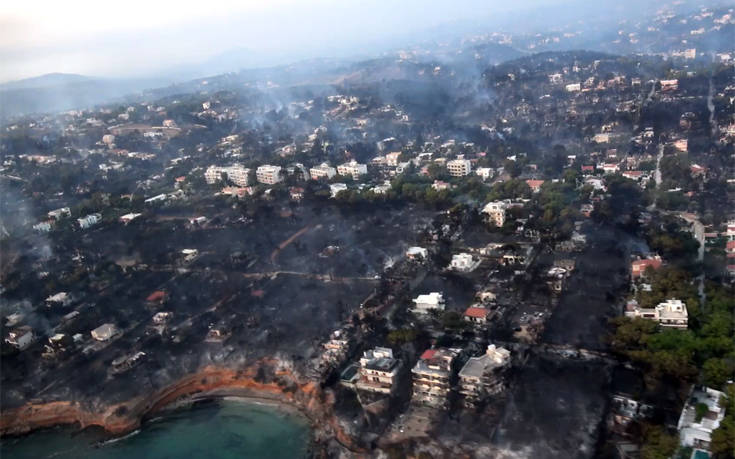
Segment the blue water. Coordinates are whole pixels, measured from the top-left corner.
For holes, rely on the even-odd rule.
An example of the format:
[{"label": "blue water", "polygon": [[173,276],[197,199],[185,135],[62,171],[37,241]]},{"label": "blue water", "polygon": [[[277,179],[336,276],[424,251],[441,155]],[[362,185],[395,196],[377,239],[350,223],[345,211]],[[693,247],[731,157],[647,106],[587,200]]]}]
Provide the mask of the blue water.
[{"label": "blue water", "polygon": [[307,454],[309,439],[309,430],[305,420],[278,412],[272,407],[234,401],[219,401],[175,411],[156,420],[146,423],[135,433],[119,439],[104,441],[103,433],[88,430],[81,432],[68,428],[59,428],[33,433],[25,437],[5,439],[0,443],[0,455],[1,459],[40,458],[143,459],[186,458],[300,458]]}]

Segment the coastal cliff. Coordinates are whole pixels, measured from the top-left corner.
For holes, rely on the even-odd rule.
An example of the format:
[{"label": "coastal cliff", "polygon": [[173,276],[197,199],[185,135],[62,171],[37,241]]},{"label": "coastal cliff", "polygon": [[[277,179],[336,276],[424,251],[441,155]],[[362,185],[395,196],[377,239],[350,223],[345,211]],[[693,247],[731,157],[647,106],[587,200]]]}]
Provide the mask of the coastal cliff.
[{"label": "coastal cliff", "polygon": [[22,406],[3,412],[0,416],[0,435],[22,435],[38,429],[61,425],[77,424],[82,428],[98,426],[115,435],[120,435],[139,428],[143,420],[179,402],[197,398],[233,396],[263,399],[297,409],[311,422],[314,443],[323,445],[333,439],[342,447],[354,453],[363,452],[352,436],[342,428],[333,410],[334,401],[331,392],[322,390],[318,383],[311,381],[301,381],[291,371],[278,367],[276,361],[261,361],[256,365],[243,369],[236,369],[208,366],[195,373],[182,378],[152,394],[139,396],[127,401],[95,410],[85,407],[82,403],[69,401],[30,402]]}]

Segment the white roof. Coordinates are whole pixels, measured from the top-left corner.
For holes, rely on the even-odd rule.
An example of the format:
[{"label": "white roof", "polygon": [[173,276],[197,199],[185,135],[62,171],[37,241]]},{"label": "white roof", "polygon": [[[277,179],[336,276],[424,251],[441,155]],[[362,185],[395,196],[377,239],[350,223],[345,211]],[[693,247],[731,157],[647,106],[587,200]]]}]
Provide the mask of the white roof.
[{"label": "white roof", "polygon": [[430,292],[432,293],[420,295],[412,301],[416,303],[431,304],[439,304],[444,301],[442,293],[436,292]]}]

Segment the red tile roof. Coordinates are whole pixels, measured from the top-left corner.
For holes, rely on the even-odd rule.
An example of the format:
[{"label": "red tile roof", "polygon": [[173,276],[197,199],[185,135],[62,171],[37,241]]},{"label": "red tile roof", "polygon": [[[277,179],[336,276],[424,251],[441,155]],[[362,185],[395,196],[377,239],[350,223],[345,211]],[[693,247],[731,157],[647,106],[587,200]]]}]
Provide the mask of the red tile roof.
[{"label": "red tile roof", "polygon": [[469,307],[465,312],[465,316],[476,318],[486,318],[488,313],[487,309],[483,308],[475,307]]},{"label": "red tile roof", "polygon": [[425,360],[432,359],[436,353],[436,350],[432,349],[426,349],[428,350],[424,351],[420,357],[421,360]]},{"label": "red tile roof", "polygon": [[166,293],[163,291],[155,291],[149,295],[146,300],[146,301],[151,302],[162,301],[165,297]]}]

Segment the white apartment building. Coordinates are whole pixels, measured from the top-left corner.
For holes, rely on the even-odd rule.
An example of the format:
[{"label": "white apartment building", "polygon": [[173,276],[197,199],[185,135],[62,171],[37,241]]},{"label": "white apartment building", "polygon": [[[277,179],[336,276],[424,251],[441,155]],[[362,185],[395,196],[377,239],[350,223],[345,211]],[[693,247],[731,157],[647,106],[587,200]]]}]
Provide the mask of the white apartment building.
[{"label": "white apartment building", "polygon": [[280,182],[284,179],[281,174],[281,166],[265,165],[261,165],[256,170],[256,177],[258,182],[260,183],[272,185]]},{"label": "white apartment building", "polygon": [[328,163],[325,162],[317,166],[313,167],[309,170],[310,174],[313,179],[318,179],[325,178],[329,179],[333,178],[336,174],[336,169],[330,166]]},{"label": "white apartment building", "polygon": [[[706,387],[694,387],[686,404],[680,416],[677,427],[681,445],[685,447],[689,447],[700,448],[708,450],[710,445],[712,432],[719,427],[725,415],[725,407],[719,403],[726,395],[722,392]],[[701,404],[707,407],[706,413],[697,413],[697,406]]]},{"label": "white apartment building", "polygon": [[493,222],[497,227],[501,227],[504,225],[506,217],[506,211],[509,206],[509,201],[493,201],[485,205],[482,211],[483,214],[487,215],[489,221]]},{"label": "white apartment building", "polygon": [[450,175],[455,177],[459,177],[469,175],[472,169],[470,161],[465,159],[456,159],[447,162],[446,166]]},{"label": "white apartment building", "polygon": [[219,182],[222,178],[223,173],[226,177],[226,178],[238,186],[243,187],[248,186],[250,169],[245,168],[242,164],[222,167],[218,166],[210,166],[205,172],[205,179],[208,184],[213,184]]},{"label": "white apartment building", "polygon": [[460,392],[465,398],[465,403],[470,406],[488,396],[501,392],[504,388],[503,374],[510,364],[510,352],[506,349],[501,347],[499,348],[493,344],[488,346],[486,353],[478,357],[471,357],[459,372],[460,386]]},{"label": "white apartment building", "polygon": [[638,317],[658,321],[662,327],[685,329],[688,327],[688,314],[686,304],[677,299],[670,299],[660,303],[654,308],[641,308],[635,303],[624,313],[628,317],[634,318]]},{"label": "white apartment building", "polygon": [[480,264],[480,260],[473,259],[472,255],[468,253],[462,253],[460,254],[453,255],[449,268],[461,272],[470,272],[477,268]]},{"label": "white apartment building", "polygon": [[412,300],[415,304],[413,312],[421,314],[426,314],[433,310],[443,311],[445,308],[445,301],[442,293],[436,292],[432,292],[428,294],[423,294]]},{"label": "white apartment building", "polygon": [[100,213],[93,213],[95,214],[90,214],[84,217],[77,219],[78,224],[81,229],[86,229],[100,222],[102,218]]},{"label": "white apartment building", "polygon": [[447,397],[451,388],[450,383],[450,378],[452,371],[452,364],[457,355],[460,353],[460,349],[452,349],[441,348],[426,350],[420,357],[416,364],[412,369],[412,378],[413,382],[412,397],[413,402],[424,404],[436,407],[447,408]]},{"label": "white apartment building", "polygon": [[367,174],[367,165],[358,163],[354,160],[337,166],[337,170],[338,174],[344,176],[349,175],[355,178],[359,177],[361,175]]},{"label": "white apartment building", "polygon": [[373,349],[365,351],[359,362],[360,370],[360,377],[356,384],[357,389],[387,394],[391,394],[395,387],[400,366],[400,360],[394,358],[392,350],[388,348],[381,347],[377,347]]}]

